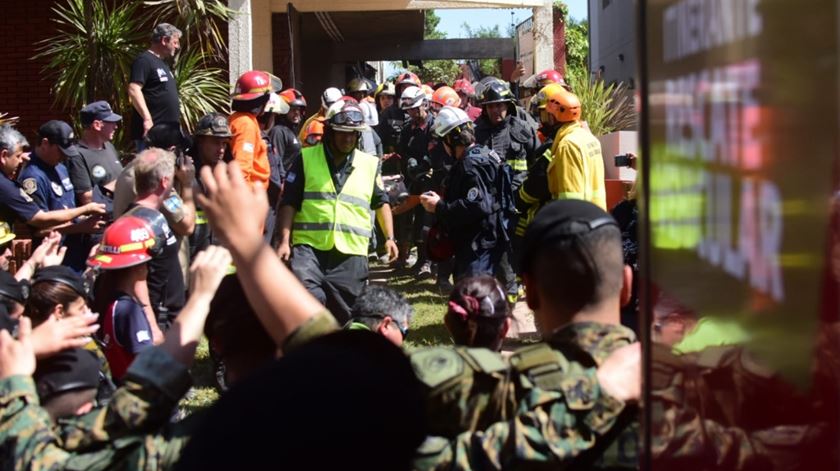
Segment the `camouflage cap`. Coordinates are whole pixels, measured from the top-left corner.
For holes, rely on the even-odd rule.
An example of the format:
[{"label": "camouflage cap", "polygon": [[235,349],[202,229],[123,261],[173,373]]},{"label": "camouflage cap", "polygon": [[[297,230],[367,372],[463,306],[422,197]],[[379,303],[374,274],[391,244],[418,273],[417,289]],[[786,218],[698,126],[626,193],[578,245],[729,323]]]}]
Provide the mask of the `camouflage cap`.
[{"label": "camouflage cap", "polygon": [[193,134],[195,136],[208,136],[228,138],[232,136],[227,117],[221,113],[210,113],[200,119]]}]

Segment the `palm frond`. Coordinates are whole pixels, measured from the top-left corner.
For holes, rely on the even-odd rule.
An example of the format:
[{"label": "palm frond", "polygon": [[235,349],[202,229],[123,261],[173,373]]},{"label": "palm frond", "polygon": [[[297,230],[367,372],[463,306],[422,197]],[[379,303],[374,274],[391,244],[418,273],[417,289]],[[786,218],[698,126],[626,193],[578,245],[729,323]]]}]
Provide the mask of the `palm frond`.
[{"label": "palm frond", "polygon": [[225,71],[218,68],[207,67],[203,65],[206,59],[199,51],[188,51],[180,54],[173,70],[178,85],[182,123],[188,131],[192,131],[193,127],[201,117],[210,112],[228,112],[230,100],[229,95],[230,87],[225,77]]},{"label": "palm frond", "polygon": [[191,49],[198,48],[202,55],[202,61],[211,62],[220,62],[226,60],[227,48],[224,34],[222,34],[220,25],[229,22],[232,18],[235,12],[226,6],[226,2],[219,0],[145,0],[143,4],[150,8],[151,14],[157,22],[166,21],[174,23],[183,33],[182,41],[185,45],[184,49]]}]

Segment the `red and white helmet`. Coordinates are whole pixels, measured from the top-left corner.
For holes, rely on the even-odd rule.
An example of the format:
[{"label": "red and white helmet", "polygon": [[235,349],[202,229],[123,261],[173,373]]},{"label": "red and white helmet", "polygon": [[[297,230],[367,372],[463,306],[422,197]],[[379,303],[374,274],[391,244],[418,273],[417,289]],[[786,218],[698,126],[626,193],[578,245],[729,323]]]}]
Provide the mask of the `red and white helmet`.
[{"label": "red and white helmet", "polygon": [[279,78],[275,77],[268,73],[263,71],[256,71],[252,70],[244,73],[239,77],[235,85],[232,99],[239,101],[249,101],[280,89],[282,82]]},{"label": "red and white helmet", "polygon": [[400,109],[405,110],[417,108],[423,105],[426,100],[426,95],[420,87],[414,86],[408,86],[403,92],[400,98]]},{"label": "red and white helmet", "polygon": [[154,231],[149,223],[145,220],[135,216],[127,215],[119,218],[106,229],[96,253],[87,262],[89,266],[109,270],[125,268],[148,262],[152,258],[156,242]]}]

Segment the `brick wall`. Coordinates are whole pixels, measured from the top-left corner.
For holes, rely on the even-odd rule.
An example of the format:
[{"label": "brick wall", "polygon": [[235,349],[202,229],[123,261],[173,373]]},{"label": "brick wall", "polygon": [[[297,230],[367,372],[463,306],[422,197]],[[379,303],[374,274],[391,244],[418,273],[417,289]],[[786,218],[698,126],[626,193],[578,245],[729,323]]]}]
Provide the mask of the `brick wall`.
[{"label": "brick wall", "polygon": [[26,135],[32,144],[38,127],[44,122],[51,119],[68,119],[68,113],[53,108],[50,92],[51,80],[42,76],[41,71],[45,60],[34,61],[30,59],[36,54],[36,43],[55,34],[55,24],[49,19],[52,14],[51,8],[55,2],[50,0],[27,0],[23,1],[4,2],[3,15],[0,15],[0,40],[2,47],[0,54],[0,112],[6,112],[13,116],[19,116],[18,129]]}]

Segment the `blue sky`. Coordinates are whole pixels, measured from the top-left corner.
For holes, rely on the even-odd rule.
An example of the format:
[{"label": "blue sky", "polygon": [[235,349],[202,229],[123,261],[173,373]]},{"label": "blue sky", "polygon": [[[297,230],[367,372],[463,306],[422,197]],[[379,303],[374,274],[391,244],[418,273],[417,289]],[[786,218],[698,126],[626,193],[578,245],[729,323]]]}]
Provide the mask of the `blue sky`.
[{"label": "blue sky", "polygon": [[[497,25],[504,36],[511,22],[511,12],[513,12],[514,24],[518,24],[533,15],[531,9],[439,9],[435,11],[441,19],[438,29],[446,33],[448,38],[458,38],[466,36],[461,24],[467,21],[474,30],[482,26],[492,27]],[[565,0],[569,8],[571,17],[575,19],[585,19],[587,15],[587,0]]]}]

